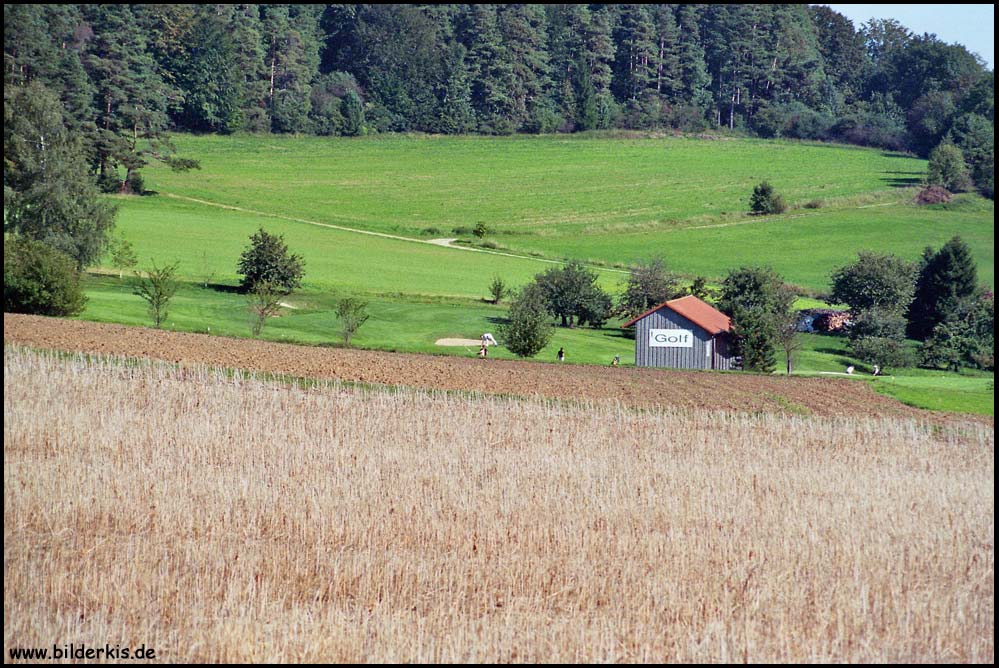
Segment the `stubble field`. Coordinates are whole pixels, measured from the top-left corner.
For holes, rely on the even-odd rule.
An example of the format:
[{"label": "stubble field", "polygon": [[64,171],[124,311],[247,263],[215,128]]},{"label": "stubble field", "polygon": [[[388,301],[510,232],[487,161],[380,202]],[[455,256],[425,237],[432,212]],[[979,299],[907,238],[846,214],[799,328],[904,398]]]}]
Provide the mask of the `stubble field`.
[{"label": "stubble field", "polygon": [[671,409],[638,412],[604,404],[573,405],[409,391],[373,391],[322,382],[305,387],[268,382],[203,366],[62,356],[6,346],[4,364],[4,649],[71,643],[152,646],[165,661],[968,661],[994,661],[994,434],[992,426],[954,420],[933,424],[907,416],[831,418]]}]

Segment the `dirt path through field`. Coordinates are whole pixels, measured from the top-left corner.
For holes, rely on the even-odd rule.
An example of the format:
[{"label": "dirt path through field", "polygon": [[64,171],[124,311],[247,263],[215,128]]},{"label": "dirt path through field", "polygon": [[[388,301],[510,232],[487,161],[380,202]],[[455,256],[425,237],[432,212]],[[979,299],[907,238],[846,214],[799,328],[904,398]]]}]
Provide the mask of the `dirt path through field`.
[{"label": "dirt path through field", "polygon": [[788,412],[817,415],[849,415],[930,418],[936,414],[907,407],[875,392],[864,382],[841,380],[602,367],[380,352],[294,345],[45,317],[4,314],[4,344],[136,357],[148,357],[176,363],[195,363],[312,378],[334,378],[347,381],[434,389],[545,397],[568,400],[615,401],[631,407],[675,407],[738,411]]}]

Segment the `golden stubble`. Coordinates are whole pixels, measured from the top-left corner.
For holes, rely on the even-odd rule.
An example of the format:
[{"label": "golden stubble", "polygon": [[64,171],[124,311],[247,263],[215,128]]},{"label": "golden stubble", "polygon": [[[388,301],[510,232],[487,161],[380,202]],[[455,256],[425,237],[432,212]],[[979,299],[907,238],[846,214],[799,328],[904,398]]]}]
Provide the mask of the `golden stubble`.
[{"label": "golden stubble", "polygon": [[373,391],[324,382],[303,388],[201,366],[177,367],[157,362],[59,356],[7,346],[4,373],[4,649],[78,643],[153,647],[165,661],[568,661],[961,661],[994,661],[994,434],[991,426],[970,422],[926,424],[910,419],[822,418],[692,411],[651,411],[410,391]]}]

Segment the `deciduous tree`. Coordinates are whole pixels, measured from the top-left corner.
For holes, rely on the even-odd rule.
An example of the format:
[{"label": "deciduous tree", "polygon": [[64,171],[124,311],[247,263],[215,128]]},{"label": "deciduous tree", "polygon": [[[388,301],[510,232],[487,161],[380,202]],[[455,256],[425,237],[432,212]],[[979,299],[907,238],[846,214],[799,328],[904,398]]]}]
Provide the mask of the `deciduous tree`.
[{"label": "deciduous tree", "polygon": [[304,263],[300,255],[290,253],[282,235],[273,235],[260,228],[251,238],[250,246],[243,251],[237,267],[237,273],[242,276],[240,287],[245,292],[252,291],[256,283],[269,283],[287,294],[300,287],[304,271]]}]

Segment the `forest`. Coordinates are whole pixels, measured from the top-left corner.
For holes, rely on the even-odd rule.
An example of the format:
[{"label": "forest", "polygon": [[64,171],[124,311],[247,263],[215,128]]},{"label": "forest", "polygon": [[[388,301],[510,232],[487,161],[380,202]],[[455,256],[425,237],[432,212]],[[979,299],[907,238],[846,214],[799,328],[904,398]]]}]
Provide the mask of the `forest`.
[{"label": "forest", "polygon": [[346,136],[390,132],[461,134],[565,133],[609,129],[711,133],[837,141],[926,155],[943,141],[960,148],[977,187],[991,197],[994,156],[994,73],[963,46],[946,44],[932,34],[916,35],[893,19],[871,20],[858,29],[844,16],[824,6],[772,4],[472,5],[332,5],[211,4],[27,5],[4,6],[5,121],[20,112],[10,98],[34,81],[58,96],[68,131],[79,137],[92,171],[106,192],[140,190],[139,170],[155,158],[181,170],[197,164],[176,154],[167,136],[169,131],[283,133]]}]

